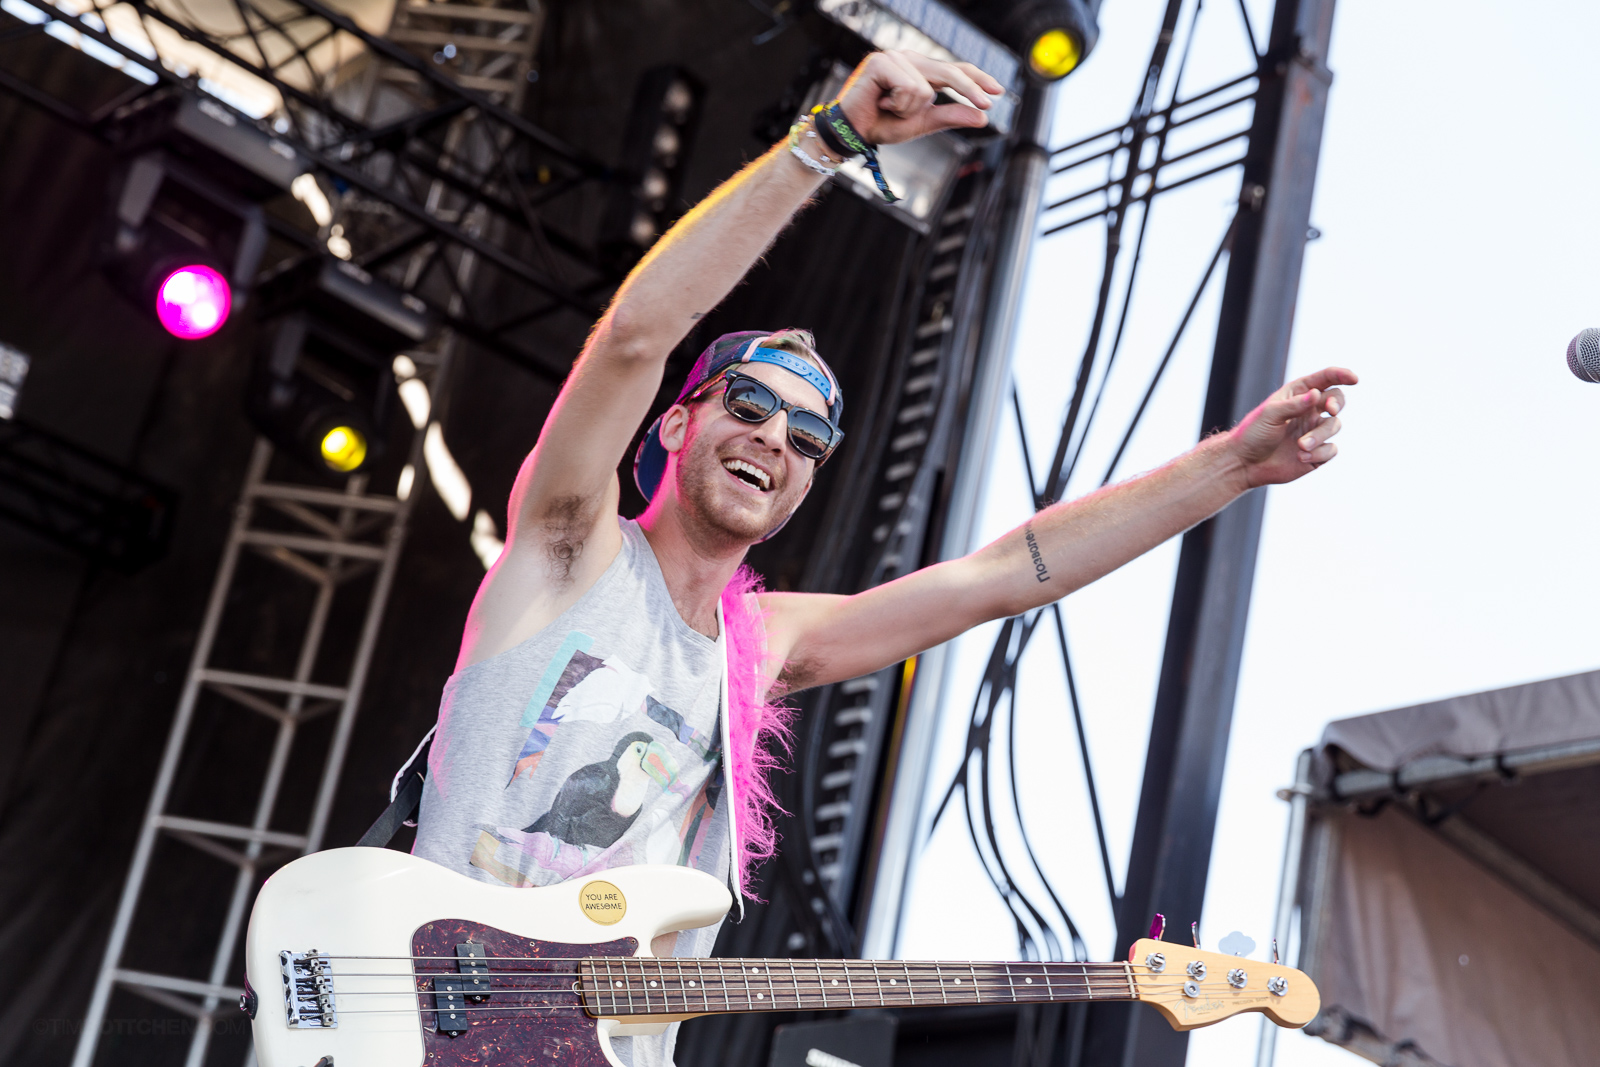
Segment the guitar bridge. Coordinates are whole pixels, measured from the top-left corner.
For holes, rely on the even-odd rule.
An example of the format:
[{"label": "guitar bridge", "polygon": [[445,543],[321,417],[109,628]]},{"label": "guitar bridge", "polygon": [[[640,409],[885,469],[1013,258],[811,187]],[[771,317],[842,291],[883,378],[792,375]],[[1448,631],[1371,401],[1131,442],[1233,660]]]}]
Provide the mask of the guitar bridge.
[{"label": "guitar bridge", "polygon": [[288,1027],[299,1029],[337,1028],[338,1022],[330,957],[314,949],[301,953],[283,951],[279,954]]}]

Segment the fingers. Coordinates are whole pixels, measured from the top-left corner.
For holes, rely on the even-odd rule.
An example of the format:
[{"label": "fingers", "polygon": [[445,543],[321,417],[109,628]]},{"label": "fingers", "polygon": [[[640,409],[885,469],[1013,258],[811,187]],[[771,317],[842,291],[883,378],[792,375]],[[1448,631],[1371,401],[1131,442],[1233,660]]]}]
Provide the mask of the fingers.
[{"label": "fingers", "polygon": [[1004,90],[999,82],[971,63],[952,63],[934,60],[916,53],[907,51],[890,53],[903,61],[917,72],[936,89],[947,88],[962,96],[975,107],[985,110],[992,106],[989,96],[1002,94]]},{"label": "fingers", "polygon": [[1298,457],[1301,462],[1315,466],[1319,466],[1329,461],[1339,453],[1337,445],[1331,442],[1325,442],[1310,452],[1302,451],[1298,453]]},{"label": "fingers", "polygon": [[1268,400],[1261,408],[1262,415],[1267,422],[1273,425],[1282,425],[1314,413],[1319,407],[1321,400],[1321,392],[1313,389],[1296,394],[1285,396],[1280,395]]},{"label": "fingers", "polygon": [[1345,397],[1342,390],[1336,387],[1326,390],[1323,394],[1322,410],[1331,415],[1335,415],[1345,407]]},{"label": "fingers", "polygon": [[1320,420],[1313,429],[1299,437],[1296,442],[1302,461],[1314,461],[1312,458],[1320,447],[1327,443],[1330,438],[1339,432],[1341,425],[1337,417],[1330,416]]},{"label": "fingers", "polygon": [[1358,377],[1353,371],[1338,367],[1328,367],[1291,382],[1288,388],[1292,393],[1300,393],[1311,389],[1326,390],[1333,386],[1358,384]]},{"label": "fingers", "polygon": [[883,61],[879,64],[885,75],[878,83],[883,91],[879,97],[877,106],[903,118],[930,107],[937,91],[916,65],[908,61],[909,53],[897,52],[882,52]]}]

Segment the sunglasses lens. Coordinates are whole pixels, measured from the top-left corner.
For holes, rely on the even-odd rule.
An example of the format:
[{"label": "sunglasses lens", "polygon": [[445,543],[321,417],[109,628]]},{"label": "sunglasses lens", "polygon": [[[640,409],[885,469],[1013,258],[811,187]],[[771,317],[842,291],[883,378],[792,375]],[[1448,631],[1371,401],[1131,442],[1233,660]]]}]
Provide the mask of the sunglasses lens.
[{"label": "sunglasses lens", "polygon": [[778,400],[774,393],[759,381],[746,378],[729,380],[724,399],[726,409],[737,418],[752,423],[760,423],[771,417],[778,407]]},{"label": "sunglasses lens", "polygon": [[833,427],[816,413],[803,409],[794,409],[789,414],[789,432],[791,443],[801,455],[814,459],[819,459],[826,455],[833,440]]}]

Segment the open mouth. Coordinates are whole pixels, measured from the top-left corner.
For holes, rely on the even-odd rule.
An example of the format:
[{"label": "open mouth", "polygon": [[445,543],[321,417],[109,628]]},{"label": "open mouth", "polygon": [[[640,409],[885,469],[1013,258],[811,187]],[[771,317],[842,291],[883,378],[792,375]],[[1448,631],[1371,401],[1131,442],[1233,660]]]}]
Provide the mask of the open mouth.
[{"label": "open mouth", "polygon": [[754,465],[740,459],[725,459],[722,463],[723,467],[736,477],[758,490],[764,492],[769,491],[771,484],[771,480],[769,475]]}]

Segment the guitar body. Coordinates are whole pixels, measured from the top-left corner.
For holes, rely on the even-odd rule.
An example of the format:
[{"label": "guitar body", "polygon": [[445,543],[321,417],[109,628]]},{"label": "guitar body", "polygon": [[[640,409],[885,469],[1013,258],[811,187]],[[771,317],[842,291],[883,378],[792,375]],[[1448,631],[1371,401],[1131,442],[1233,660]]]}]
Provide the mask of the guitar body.
[{"label": "guitar body", "polygon": [[[246,944],[246,977],[257,1000],[253,1023],[256,1056],[263,1067],[311,1067],[329,1056],[337,1067],[443,1067],[537,1062],[568,1067],[620,1066],[610,1047],[610,1036],[661,1033],[667,1022],[625,1023],[586,1016],[574,994],[578,958],[651,956],[651,941],[662,934],[711,925],[727,914],[732,896],[716,879],[694,869],[670,865],[617,868],[591,879],[534,889],[489,886],[398,851],[355,847],[319,852],[288,864],[265,882],[252,913]],[[489,1001],[475,1004],[469,987],[449,1000],[434,991],[438,976],[465,973],[457,962],[462,944],[482,945]],[[316,1010],[317,958],[338,986],[329,1017]],[[284,986],[297,981],[299,1018],[290,1013]],[[439,1021],[462,1017],[464,1032],[451,1035]],[[287,965],[294,978],[285,978],[284,952],[311,956]],[[503,992],[511,972],[517,975],[517,993]],[[459,1015],[445,1013],[447,1003],[459,1008]]]}]

